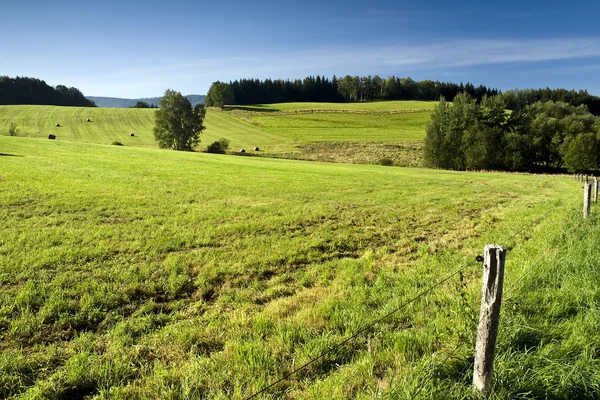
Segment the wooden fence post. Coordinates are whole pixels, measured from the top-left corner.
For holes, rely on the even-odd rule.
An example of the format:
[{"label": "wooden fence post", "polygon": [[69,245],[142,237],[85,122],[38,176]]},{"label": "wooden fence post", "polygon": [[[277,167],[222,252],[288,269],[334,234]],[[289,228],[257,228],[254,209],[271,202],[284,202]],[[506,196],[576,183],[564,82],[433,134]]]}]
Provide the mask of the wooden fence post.
[{"label": "wooden fence post", "polygon": [[597,202],[598,198],[598,178],[596,177],[594,177],[594,202]]},{"label": "wooden fence post", "polygon": [[591,191],[592,185],[591,183],[585,183],[584,186],[584,196],[583,215],[583,219],[588,218],[590,210]]},{"label": "wooden fence post", "polygon": [[474,366],[473,384],[476,390],[481,394],[486,394],[491,387],[495,346],[498,329],[503,286],[504,266],[506,254],[506,249],[500,246],[490,244],[485,246],[484,251],[484,263],[481,308],[476,343],[476,352]]}]

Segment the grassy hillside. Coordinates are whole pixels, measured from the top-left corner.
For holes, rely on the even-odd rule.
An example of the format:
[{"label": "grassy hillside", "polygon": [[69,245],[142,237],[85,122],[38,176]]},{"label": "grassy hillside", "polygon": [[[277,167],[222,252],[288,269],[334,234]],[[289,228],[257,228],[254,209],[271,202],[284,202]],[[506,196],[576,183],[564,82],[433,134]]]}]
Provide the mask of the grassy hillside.
[{"label": "grassy hillside", "polygon": [[334,103],[322,103],[308,102],[286,103],[280,103],[259,105],[243,106],[237,106],[246,110],[265,112],[266,111],[274,111],[289,112],[307,110],[344,110],[361,111],[384,112],[402,111],[425,110],[432,110],[436,102],[424,101],[381,101],[379,102]]},{"label": "grassy hillside", "polygon": [[[10,122],[15,122],[20,130],[19,136],[28,137],[47,138],[50,133],[55,134],[59,141],[63,140],[99,144],[109,144],[116,140],[128,146],[157,148],[152,132],[155,110],[147,109],[93,108],[20,105],[16,106],[0,106],[0,134],[6,135]],[[263,131],[228,114],[210,109],[204,122],[208,129],[202,134],[201,139],[204,146],[224,136],[230,140],[234,148],[241,147],[254,148],[256,142],[276,148],[293,149],[291,140]],[[136,135],[130,138],[132,132]],[[86,122],[89,118],[93,122]],[[57,122],[61,127],[56,127]]]},{"label": "grassy hillside", "polygon": [[[136,99],[118,98],[109,97],[91,96],[86,96],[86,98],[93,101],[98,107],[109,108],[125,108],[133,106],[139,101],[142,101],[151,104],[158,105],[162,97],[140,98]],[[197,104],[204,103],[206,96],[204,95],[184,95],[191,103],[193,107]]]},{"label": "grassy hillside", "polygon": [[[29,398],[245,398],[354,333],[365,324],[395,308],[460,266],[470,267],[432,292],[267,392],[262,398],[366,399],[388,394],[393,398],[472,398],[469,374],[480,290],[480,265],[473,261],[486,243],[496,242],[510,248],[506,280],[507,305],[503,312],[493,398],[539,397],[597,399],[599,385],[597,265],[593,259],[598,231],[597,217],[579,226],[572,217],[579,212],[579,185],[566,177],[489,173],[468,173],[211,155],[1,136],[0,166],[0,397]],[[524,273],[535,266],[540,273],[521,280]]]},{"label": "grassy hillside", "polygon": [[[376,163],[383,159],[393,160],[399,165],[417,165],[420,157],[420,143],[424,136],[432,102],[377,102],[344,104],[324,103],[296,103],[241,107],[224,111],[217,109],[208,109],[205,124],[207,128],[203,134],[200,149],[223,137],[231,141],[231,150],[262,148],[260,155],[280,157],[343,162]],[[111,109],[43,106],[0,106],[0,134],[6,134],[10,123],[15,122],[21,131],[20,136],[45,138],[51,133],[56,135],[57,139],[90,143],[107,144],[117,141],[127,146],[146,147],[156,147],[152,132],[154,110],[142,109]],[[136,133],[133,139],[128,135],[132,132]],[[89,118],[94,122],[85,122]]]},{"label": "grassy hillside", "polygon": [[[16,106],[0,106],[0,133],[6,134],[10,122],[15,122],[20,130],[19,136],[43,138],[47,138],[49,134],[55,134],[58,140],[64,140],[88,143],[98,143],[109,144],[117,140],[127,146],[156,147],[152,132],[154,110],[148,109],[109,109],[81,107],[14,105]],[[129,136],[132,132],[136,135],[133,138]],[[93,122],[87,122],[88,118]],[[61,127],[55,127],[58,123]]]}]

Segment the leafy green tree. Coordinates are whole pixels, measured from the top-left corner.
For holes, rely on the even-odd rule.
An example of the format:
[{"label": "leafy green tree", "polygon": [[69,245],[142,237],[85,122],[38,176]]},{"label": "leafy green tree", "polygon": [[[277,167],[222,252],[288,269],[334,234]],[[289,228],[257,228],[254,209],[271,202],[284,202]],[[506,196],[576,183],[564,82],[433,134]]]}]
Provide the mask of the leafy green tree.
[{"label": "leafy green tree", "polygon": [[431,113],[431,119],[426,129],[426,137],[424,143],[424,157],[427,165],[434,168],[447,168],[450,164],[448,152],[445,139],[445,131],[449,123],[451,112],[451,105],[442,97]]},{"label": "leafy green tree", "polygon": [[531,144],[533,163],[550,167],[563,167],[563,157],[569,148],[564,144],[579,134],[595,132],[595,119],[585,105],[576,107],[563,102],[546,101],[548,102],[537,102],[524,108],[524,112],[529,116],[527,132]]},{"label": "leafy green tree", "polygon": [[568,141],[566,154],[564,156],[564,163],[570,173],[589,173],[598,169],[598,165],[599,157],[598,158],[599,143],[596,134],[590,133],[584,133],[576,136]]},{"label": "leafy green tree", "polygon": [[503,169],[505,161],[504,132],[501,126],[490,126],[478,121],[466,130],[463,137],[463,146],[465,158],[465,165],[466,169],[479,170],[486,170]]},{"label": "leafy green tree", "polygon": [[137,101],[135,105],[128,107],[131,108],[153,108],[149,103],[142,101]]},{"label": "leafy green tree", "polygon": [[210,153],[219,154],[225,154],[229,147],[230,143],[226,138],[222,138],[212,143],[207,147],[206,152]]},{"label": "leafy green tree", "polygon": [[465,93],[460,93],[455,98],[453,104],[446,102],[443,97],[435,107],[431,115],[431,121],[426,130],[425,147],[425,161],[427,165],[437,168],[452,169],[460,170],[466,167],[465,161],[463,136],[468,129],[477,122],[479,115],[479,110],[476,101],[469,95]]},{"label": "leafy green tree", "polygon": [[529,156],[530,152],[530,144],[526,135],[523,135],[516,132],[507,132],[504,137],[504,143],[505,147],[503,169],[518,171],[530,169],[532,164]]},{"label": "leafy green tree", "polygon": [[217,81],[210,86],[205,102],[207,106],[223,107],[225,105],[230,105],[235,103],[235,98],[233,89],[231,85]]},{"label": "leafy green tree", "polygon": [[179,92],[168,89],[160,101],[160,107],[155,114],[155,125],[153,129],[154,136],[160,148],[170,148],[180,151],[193,151],[200,141],[200,133],[206,128],[203,124],[206,110],[202,104],[198,104],[196,107],[192,108],[190,101]]},{"label": "leafy green tree", "polygon": [[9,131],[8,129],[9,136],[17,136],[19,132],[19,130],[15,122],[11,122],[9,125]]}]

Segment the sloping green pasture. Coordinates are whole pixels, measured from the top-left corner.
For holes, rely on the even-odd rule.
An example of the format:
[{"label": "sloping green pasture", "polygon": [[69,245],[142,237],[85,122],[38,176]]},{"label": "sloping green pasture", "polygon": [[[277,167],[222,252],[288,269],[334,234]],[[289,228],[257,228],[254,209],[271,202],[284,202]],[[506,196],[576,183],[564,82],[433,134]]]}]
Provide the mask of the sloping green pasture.
[{"label": "sloping green pasture", "polygon": [[[298,103],[251,106],[224,111],[212,108],[208,110],[205,122],[207,129],[202,133],[200,150],[214,141],[224,137],[230,141],[232,153],[244,148],[251,153],[256,146],[262,150],[255,155],[343,162],[378,163],[383,157],[395,160],[397,165],[416,165],[420,157],[420,143],[424,137],[432,102],[377,102],[344,104],[324,103]],[[154,122],[152,109],[114,109],[23,105],[25,106],[0,106],[0,134],[7,134],[11,122],[16,123],[20,131],[19,136],[45,138],[50,134],[56,135],[57,139],[89,143],[108,144],[119,142],[126,146],[145,147],[157,147],[152,132]],[[401,152],[381,151],[381,142],[401,147]],[[352,143],[341,147],[360,146],[360,151],[347,152],[339,148],[342,143]]]},{"label": "sloping green pasture", "polygon": [[264,113],[251,115],[247,118],[265,130],[271,132],[276,132],[280,135],[292,139],[295,143],[337,142],[415,142],[424,140],[425,127],[429,121],[429,112],[412,112],[393,114],[347,113],[304,113],[294,114]]},{"label": "sloping green pasture", "polygon": [[[597,398],[599,377],[598,300],[598,271],[595,265],[597,217],[578,225],[580,185],[567,177],[490,173],[467,173],[214,155],[1,136],[0,151],[0,398],[100,398],[123,399],[245,398],[318,355],[373,320],[399,306],[451,272],[466,265],[464,272],[259,397],[264,398],[366,399],[384,395],[394,398],[474,398],[469,381],[480,292],[480,264],[473,261],[485,244],[495,242],[509,247],[506,282],[509,297],[503,313],[493,398],[541,397],[562,398]],[[540,259],[546,272],[521,279]]]},{"label": "sloping green pasture", "polygon": [[[47,138],[49,134],[55,134],[58,140],[64,140],[88,143],[96,143],[109,144],[116,140],[127,146],[156,147],[152,132],[154,110],[148,109],[110,109],[83,107],[42,106],[36,105],[14,105],[12,106],[0,106],[0,134],[7,134],[10,122],[16,123],[19,130],[19,136],[42,138]],[[135,137],[130,137],[130,133],[134,133]],[[87,122],[88,118],[93,122]],[[61,127],[55,127],[57,123]]]},{"label": "sloping green pasture", "polygon": [[432,110],[436,102],[426,101],[379,101],[377,102],[336,103],[299,102],[281,103],[246,106],[240,106],[248,110],[267,112],[271,111],[291,112],[307,110],[339,110],[362,111],[385,112],[401,111],[424,110]]}]

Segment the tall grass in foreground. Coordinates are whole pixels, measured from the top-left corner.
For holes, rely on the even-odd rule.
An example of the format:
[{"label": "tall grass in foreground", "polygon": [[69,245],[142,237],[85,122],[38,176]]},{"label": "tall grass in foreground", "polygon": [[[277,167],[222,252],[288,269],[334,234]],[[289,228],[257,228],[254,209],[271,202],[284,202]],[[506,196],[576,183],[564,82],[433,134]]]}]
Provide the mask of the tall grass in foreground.
[{"label": "tall grass in foreground", "polygon": [[[580,221],[580,186],[567,177],[492,173],[472,173],[301,162],[187,153],[18,138],[0,137],[0,216],[0,398],[92,398],[131,399],[244,398],[304,364],[380,316],[396,308],[458,268],[468,266],[463,273],[265,393],[263,398],[475,398],[470,386],[474,337],[478,316],[481,265],[474,260],[487,242],[508,246],[505,306],[502,311],[493,398],[598,398],[598,268],[594,260],[599,230],[596,204],[590,221]],[[539,274],[522,275],[534,267]]]}]

